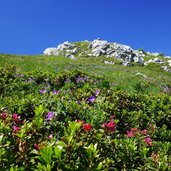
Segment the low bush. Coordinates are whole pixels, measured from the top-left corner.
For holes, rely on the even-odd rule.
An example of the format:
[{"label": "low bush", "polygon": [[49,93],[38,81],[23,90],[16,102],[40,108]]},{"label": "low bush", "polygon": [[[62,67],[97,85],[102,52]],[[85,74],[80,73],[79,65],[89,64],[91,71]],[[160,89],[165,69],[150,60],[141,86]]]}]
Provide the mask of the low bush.
[{"label": "low bush", "polygon": [[100,78],[97,78],[78,71],[63,72],[59,73],[35,71],[27,73],[16,73],[15,67],[11,68],[0,70],[1,79],[0,80],[1,93],[0,130],[0,166],[1,170],[66,170],[158,170],[171,170],[171,105],[171,97],[166,94],[156,94],[130,93],[120,90],[113,90],[108,82]]}]

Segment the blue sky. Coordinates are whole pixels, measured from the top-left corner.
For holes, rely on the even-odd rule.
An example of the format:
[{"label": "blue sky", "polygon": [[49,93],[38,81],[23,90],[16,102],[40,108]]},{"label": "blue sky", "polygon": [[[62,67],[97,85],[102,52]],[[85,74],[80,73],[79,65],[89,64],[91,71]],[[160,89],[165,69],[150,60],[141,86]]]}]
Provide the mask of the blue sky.
[{"label": "blue sky", "polygon": [[171,0],[83,0],[7,0],[0,0],[0,53],[17,54],[41,54],[46,47],[55,47],[60,43],[68,40],[72,42],[84,40],[92,40],[99,37],[108,41],[121,43],[129,45],[135,49],[142,48],[147,51],[156,52],[162,52],[167,55],[171,55]]}]

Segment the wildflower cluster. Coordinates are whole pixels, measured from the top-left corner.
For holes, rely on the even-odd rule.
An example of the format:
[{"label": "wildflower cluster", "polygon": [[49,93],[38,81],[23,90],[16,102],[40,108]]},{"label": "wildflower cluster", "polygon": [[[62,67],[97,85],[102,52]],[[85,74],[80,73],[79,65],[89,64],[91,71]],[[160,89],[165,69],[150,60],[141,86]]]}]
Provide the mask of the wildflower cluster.
[{"label": "wildflower cluster", "polygon": [[144,137],[144,142],[149,146],[153,145],[152,144],[152,139],[151,139],[149,134],[148,133],[147,129],[140,130],[137,128],[131,128],[131,129],[129,132],[128,130],[126,136],[129,138],[137,136],[137,137],[142,136]]},{"label": "wildflower cluster", "polygon": [[110,87],[107,81],[97,78],[91,77],[77,71],[69,72],[57,72],[49,74],[42,72],[36,72],[19,75],[15,72],[0,70],[1,79],[0,84],[0,167],[3,170],[99,170],[171,170],[170,155],[171,157],[170,112],[171,97],[165,94],[153,95],[149,95],[133,93],[128,93],[115,89],[115,87]]},{"label": "wildflower cluster", "polygon": [[88,123],[83,122],[85,121],[76,120],[76,122],[81,123],[83,130],[88,133],[88,131],[89,133],[92,128],[92,125]]}]

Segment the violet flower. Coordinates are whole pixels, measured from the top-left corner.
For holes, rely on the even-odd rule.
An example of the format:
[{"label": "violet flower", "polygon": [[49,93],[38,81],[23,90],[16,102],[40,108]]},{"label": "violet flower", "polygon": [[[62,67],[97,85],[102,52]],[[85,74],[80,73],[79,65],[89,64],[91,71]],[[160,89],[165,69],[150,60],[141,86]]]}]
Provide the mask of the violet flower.
[{"label": "violet flower", "polygon": [[100,92],[100,90],[98,88],[95,92],[95,94],[97,97]]},{"label": "violet flower", "polygon": [[16,77],[21,78],[25,75],[22,74],[16,74]]},{"label": "violet flower", "polygon": [[42,94],[46,93],[46,91],[47,90],[43,89],[38,91]]},{"label": "violet flower", "polygon": [[89,102],[92,103],[95,101],[96,97],[94,96],[90,96],[88,99]]},{"label": "violet flower", "polygon": [[76,103],[80,105],[82,103],[80,101],[76,101],[78,102]]},{"label": "violet flower", "polygon": [[53,119],[54,115],[54,113],[52,112],[48,112],[47,117],[48,122],[49,121]]},{"label": "violet flower", "polygon": [[33,82],[35,80],[32,78],[28,78],[27,82]]},{"label": "violet flower", "polygon": [[60,92],[56,90],[53,90],[52,93],[54,95],[58,94]]},{"label": "violet flower", "polygon": [[45,88],[46,91],[49,87],[50,89],[50,84],[48,84]]},{"label": "violet flower", "polygon": [[76,84],[77,83],[81,82],[81,78],[79,76],[76,80]]}]

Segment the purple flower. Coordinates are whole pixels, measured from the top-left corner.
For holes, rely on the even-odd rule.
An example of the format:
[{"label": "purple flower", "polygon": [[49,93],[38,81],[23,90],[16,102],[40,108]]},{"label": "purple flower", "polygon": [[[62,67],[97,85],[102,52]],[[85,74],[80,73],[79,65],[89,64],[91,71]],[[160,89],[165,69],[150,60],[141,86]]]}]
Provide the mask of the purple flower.
[{"label": "purple flower", "polygon": [[81,78],[79,76],[76,80],[76,84],[77,83],[81,82]]},{"label": "purple flower", "polygon": [[71,80],[67,79],[63,82],[68,83],[70,83],[70,81]]},{"label": "purple flower", "polygon": [[44,88],[47,89],[50,87],[50,84],[49,84]]},{"label": "purple flower", "polygon": [[43,94],[47,91],[44,89],[43,89],[38,91],[42,94]]},{"label": "purple flower", "polygon": [[47,117],[48,122],[49,121],[53,119],[54,115],[54,113],[52,112],[48,112]]},{"label": "purple flower", "polygon": [[88,99],[89,102],[92,103],[95,101],[96,97],[94,96],[90,96]]},{"label": "purple flower", "polygon": [[88,77],[87,76],[83,77],[78,76],[76,79],[76,83],[85,82],[86,81]]},{"label": "purple flower", "polygon": [[80,105],[82,103],[80,101],[76,101],[78,102],[76,103]]},{"label": "purple flower", "polygon": [[60,68],[55,68],[55,71],[58,71],[59,69]]},{"label": "purple flower", "polygon": [[21,78],[25,75],[22,74],[16,74],[16,77]]},{"label": "purple flower", "polygon": [[100,92],[100,90],[98,88],[95,92],[95,94],[97,97]]},{"label": "purple flower", "polygon": [[88,78],[88,76],[85,76],[84,79],[85,82]]},{"label": "purple flower", "polygon": [[54,95],[58,94],[60,92],[56,90],[53,90],[52,93]]},{"label": "purple flower", "polygon": [[27,82],[33,82],[35,80],[32,78],[28,78]]}]

